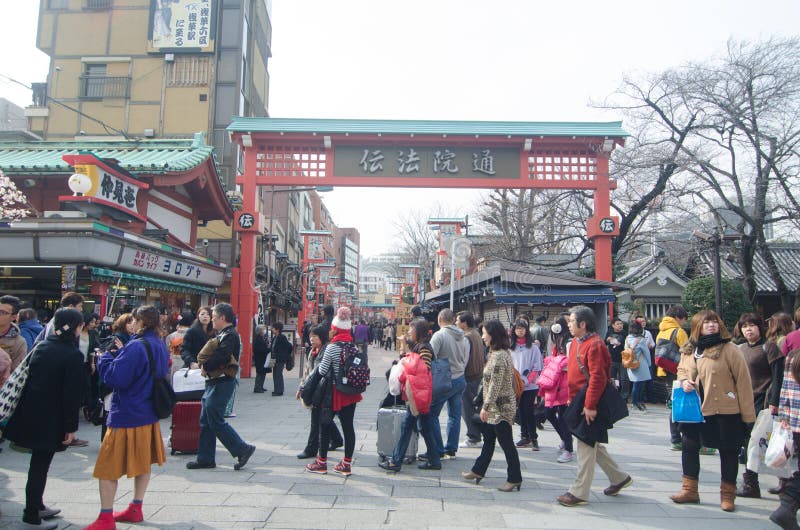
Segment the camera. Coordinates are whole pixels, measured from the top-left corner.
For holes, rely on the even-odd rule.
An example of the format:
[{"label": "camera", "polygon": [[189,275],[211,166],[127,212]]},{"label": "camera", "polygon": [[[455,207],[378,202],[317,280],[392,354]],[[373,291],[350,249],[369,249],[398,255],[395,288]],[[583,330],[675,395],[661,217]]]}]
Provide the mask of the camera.
[{"label": "camera", "polygon": [[207,239],[203,239],[202,242],[203,247],[208,247],[209,245],[209,240]]}]

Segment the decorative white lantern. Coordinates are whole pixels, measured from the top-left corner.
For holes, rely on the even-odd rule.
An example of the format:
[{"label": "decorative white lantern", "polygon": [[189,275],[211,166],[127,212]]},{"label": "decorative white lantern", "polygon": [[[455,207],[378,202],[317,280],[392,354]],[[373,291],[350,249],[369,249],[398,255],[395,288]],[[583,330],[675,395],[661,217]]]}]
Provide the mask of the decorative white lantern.
[{"label": "decorative white lantern", "polygon": [[81,196],[84,194],[89,192],[92,186],[92,182],[89,176],[85,175],[86,174],[74,173],[68,180],[68,185],[71,191],[77,196]]}]

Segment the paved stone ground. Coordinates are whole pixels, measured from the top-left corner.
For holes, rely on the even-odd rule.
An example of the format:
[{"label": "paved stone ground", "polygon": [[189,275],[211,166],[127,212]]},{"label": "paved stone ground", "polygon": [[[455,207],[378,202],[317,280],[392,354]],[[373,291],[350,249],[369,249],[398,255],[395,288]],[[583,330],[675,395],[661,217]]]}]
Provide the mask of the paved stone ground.
[{"label": "paved stone ground", "polygon": [[[376,466],[376,406],[387,387],[382,375],[391,360],[388,352],[371,348],[370,362],[375,379],[356,411],[357,443],[353,475],[346,479],[333,473],[324,477],[303,472],[306,461],[298,461],[295,456],[304,446],[308,430],[308,414],[289,393],[281,397],[252,393],[252,380],[245,380],[240,387],[232,425],[258,449],[244,470],[233,471],[234,459],[218,446],[217,469],[189,471],[183,466],[192,456],[170,456],[164,467],[155,467],[144,505],[145,523],[117,528],[214,529],[265,528],[489,528],[635,529],[652,528],[752,529],[775,528],[767,518],[778,503],[773,495],[761,500],[737,499],[737,510],[732,515],[719,510],[719,457],[702,457],[701,505],[678,506],[666,497],[678,489],[680,477],[680,453],[668,451],[667,409],[653,405],[647,415],[636,411],[611,432],[610,452],[634,478],[634,484],[615,499],[602,495],[607,480],[598,468],[589,506],[565,509],[553,500],[568,488],[575,474],[575,463],[556,464],[558,438],[550,425],[540,433],[541,451],[520,450],[524,481],[520,492],[502,493],[495,489],[505,480],[505,463],[500,448],[486,478],[478,485],[461,481],[460,472],[470,467],[479,449],[461,449],[456,460],[443,462],[442,471],[422,471],[407,465],[400,474],[388,474]],[[97,484],[91,475],[99,444],[99,429],[82,421],[79,436],[91,440],[90,446],[55,455],[45,495],[46,504],[63,509],[59,528],[80,528],[93,521],[99,510]],[[0,527],[12,528],[19,522],[23,508],[28,456],[5,448],[0,455]],[[132,480],[122,478],[115,507],[122,508],[132,499]],[[296,388],[296,370],[287,381],[287,390]],[[774,477],[762,477],[763,489],[776,483]],[[169,422],[161,423],[165,438],[169,434]],[[338,450],[328,456],[335,463],[341,454]]]}]

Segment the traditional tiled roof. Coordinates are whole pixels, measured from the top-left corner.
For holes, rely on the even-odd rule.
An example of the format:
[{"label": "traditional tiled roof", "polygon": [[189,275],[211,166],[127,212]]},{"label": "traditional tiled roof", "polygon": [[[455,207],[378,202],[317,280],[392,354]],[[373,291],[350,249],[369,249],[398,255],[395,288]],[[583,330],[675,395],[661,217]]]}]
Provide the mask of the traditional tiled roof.
[{"label": "traditional tiled roof", "polygon": [[29,175],[59,173],[70,173],[70,165],[62,160],[62,155],[89,152],[101,158],[115,159],[128,171],[133,173],[162,174],[188,171],[202,164],[213,155],[213,147],[206,145],[202,135],[196,135],[195,139],[173,139],[118,141],[89,141],[0,143],[0,167],[7,175],[22,174]]},{"label": "traditional tiled roof", "polygon": [[649,277],[661,267],[665,267],[684,283],[688,283],[689,280],[683,274],[668,263],[661,257],[648,256],[648,257],[629,263],[629,267],[627,272],[617,278],[617,281],[626,284],[635,285]]},{"label": "traditional tiled roof", "polygon": [[[789,290],[796,291],[800,283],[800,243],[775,243],[768,245],[775,260],[780,274]],[[763,258],[760,254],[755,253],[753,264],[756,287],[757,292],[776,292],[776,287]],[[713,252],[709,249],[704,249],[697,253],[687,266],[687,274],[690,269],[695,268],[694,276],[700,277],[713,275]],[[726,248],[722,250],[723,257],[720,261],[722,277],[730,280],[739,281],[745,276],[737,258],[725,259]]]},{"label": "traditional tiled roof", "polygon": [[622,129],[622,122],[519,122],[497,121],[442,121],[420,120],[370,120],[348,119],[312,119],[245,117],[235,116],[227,129],[232,132],[340,133],[361,134],[434,134],[500,136],[523,136],[598,137],[621,138],[627,137],[628,133]]}]

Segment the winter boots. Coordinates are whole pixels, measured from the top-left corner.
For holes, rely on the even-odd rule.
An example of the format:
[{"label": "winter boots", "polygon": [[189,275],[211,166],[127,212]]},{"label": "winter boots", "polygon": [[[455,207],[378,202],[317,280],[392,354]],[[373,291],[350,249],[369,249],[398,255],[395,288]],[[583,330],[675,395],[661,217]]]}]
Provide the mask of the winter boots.
[{"label": "winter boots", "polygon": [[677,504],[694,503],[699,503],[700,501],[698,490],[698,480],[683,476],[682,479],[682,484],[681,491],[678,493],[670,496],[670,499]]},{"label": "winter boots", "polygon": [[796,513],[800,507],[800,502],[786,495],[782,496],[780,506],[770,515],[769,519],[780,527],[785,530],[800,530],[800,526],[797,525]]},{"label": "winter boots", "polygon": [[746,498],[759,498],[761,497],[758,473],[746,469],[742,476],[742,486],[736,490],[736,496]]},{"label": "winter boots", "polygon": [[736,483],[721,482],[720,491],[720,506],[723,511],[732,512],[736,509],[734,504],[736,493]]}]

